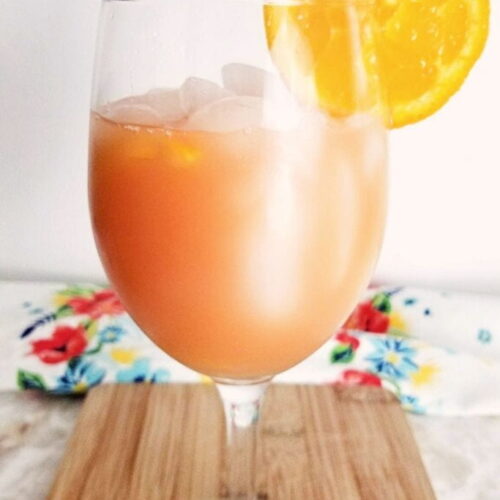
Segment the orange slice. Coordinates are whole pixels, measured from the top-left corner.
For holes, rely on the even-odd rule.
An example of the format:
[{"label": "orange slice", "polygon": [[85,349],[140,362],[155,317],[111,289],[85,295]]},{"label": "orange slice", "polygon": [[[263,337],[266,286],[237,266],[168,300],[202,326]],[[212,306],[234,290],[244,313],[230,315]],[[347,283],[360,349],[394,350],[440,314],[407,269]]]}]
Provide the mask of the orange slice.
[{"label": "orange slice", "polygon": [[[421,120],[438,110],[460,87],[483,49],[488,34],[489,0],[376,0],[372,8],[365,3],[346,0],[310,0],[306,3],[269,4],[264,7],[265,26],[268,43],[274,61],[292,91],[303,99],[309,100],[314,96],[317,104],[334,116],[344,115],[368,104],[369,97],[361,95],[360,89],[367,89],[377,81],[374,53],[386,90],[392,128],[398,127]],[[374,19],[372,24],[376,29],[370,31],[368,23],[368,9]],[[359,75],[365,72],[365,82]],[[360,64],[365,67],[359,73]]]}]

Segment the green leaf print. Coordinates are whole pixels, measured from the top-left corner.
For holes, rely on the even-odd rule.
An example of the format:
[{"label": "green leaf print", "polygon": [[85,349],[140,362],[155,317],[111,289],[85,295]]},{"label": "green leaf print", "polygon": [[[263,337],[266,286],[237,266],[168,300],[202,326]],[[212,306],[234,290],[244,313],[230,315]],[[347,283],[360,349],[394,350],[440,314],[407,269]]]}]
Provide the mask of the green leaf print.
[{"label": "green leaf print", "polygon": [[385,293],[378,293],[373,297],[372,302],[373,307],[379,311],[383,313],[388,314],[391,312],[391,304],[389,295]]},{"label": "green leaf print", "polygon": [[333,363],[348,363],[352,361],[354,357],[354,351],[350,345],[341,344],[335,347],[332,351],[330,357],[330,361]]},{"label": "green leaf print", "polygon": [[47,390],[46,385],[42,376],[35,373],[30,372],[19,369],[17,372],[17,384],[20,389],[24,390],[28,389],[32,389]]}]

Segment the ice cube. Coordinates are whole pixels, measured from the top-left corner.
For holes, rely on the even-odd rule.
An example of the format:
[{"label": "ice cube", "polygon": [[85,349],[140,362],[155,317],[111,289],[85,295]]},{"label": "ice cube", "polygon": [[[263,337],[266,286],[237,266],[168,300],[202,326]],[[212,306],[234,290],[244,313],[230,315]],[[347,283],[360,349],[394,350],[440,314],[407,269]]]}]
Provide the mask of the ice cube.
[{"label": "ice cube", "polygon": [[99,113],[106,118],[116,122],[139,125],[159,126],[163,123],[159,112],[145,101],[143,96],[131,96],[103,106],[99,109]]},{"label": "ice cube", "polygon": [[140,125],[159,126],[172,124],[186,118],[187,114],[181,104],[179,90],[166,88],[151,89],[148,93],[137,96],[132,96],[113,102],[102,107],[100,113],[107,118],[115,121]]},{"label": "ice cube", "polygon": [[183,119],[187,116],[187,112],[181,104],[181,98],[179,89],[157,88],[149,91],[144,97],[145,102],[150,106],[157,111],[161,118],[163,124],[167,124],[179,121]]},{"label": "ice cube", "polygon": [[188,115],[196,111],[210,103],[227,97],[231,95],[231,93],[214,82],[201,78],[195,77],[189,77],[183,84],[180,89],[180,102],[182,107]]},{"label": "ice cube", "polygon": [[263,101],[261,98],[249,96],[231,96],[208,104],[191,115],[185,125],[187,129],[194,130],[202,130],[214,132],[226,132],[262,126],[263,112]]},{"label": "ice cube", "polygon": [[242,95],[260,97],[264,97],[266,88],[277,78],[263,69],[253,66],[240,63],[231,63],[224,66],[221,71],[224,87],[238,95]]},{"label": "ice cube", "polygon": [[241,63],[231,63],[224,66],[221,71],[224,87],[238,95],[245,95],[268,98],[277,95],[285,96],[290,94],[283,82],[278,76],[261,68]]},{"label": "ice cube", "polygon": [[263,97],[263,123],[264,127],[276,130],[287,130],[298,126],[299,115],[298,104],[281,80],[276,76],[269,72],[257,67],[245,64],[237,63],[226,64],[222,69],[222,79],[226,88],[241,96],[248,96]]}]

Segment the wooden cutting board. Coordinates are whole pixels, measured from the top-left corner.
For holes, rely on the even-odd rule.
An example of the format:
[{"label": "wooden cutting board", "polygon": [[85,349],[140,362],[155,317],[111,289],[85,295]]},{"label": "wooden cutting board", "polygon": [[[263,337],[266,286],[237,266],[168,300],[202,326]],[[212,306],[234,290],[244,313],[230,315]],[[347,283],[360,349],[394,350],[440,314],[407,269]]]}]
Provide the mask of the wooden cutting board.
[{"label": "wooden cutting board", "polygon": [[[218,499],[223,488],[222,474],[224,427],[222,410],[214,387],[209,385],[166,384],[162,385],[104,385],[92,390],[88,395],[49,496],[53,500],[115,500]],[[381,389],[369,387],[342,388],[329,386],[272,385],[266,395],[260,429],[258,482],[260,499],[335,500],[427,500],[435,498],[405,416],[394,396]]]}]

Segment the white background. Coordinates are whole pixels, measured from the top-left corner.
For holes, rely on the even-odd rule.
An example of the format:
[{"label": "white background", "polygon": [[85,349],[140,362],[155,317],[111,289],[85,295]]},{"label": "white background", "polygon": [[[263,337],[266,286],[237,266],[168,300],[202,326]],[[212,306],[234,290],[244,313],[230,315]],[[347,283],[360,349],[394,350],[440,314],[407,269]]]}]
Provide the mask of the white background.
[{"label": "white background", "polygon": [[[0,279],[64,279],[105,280],[93,245],[86,202],[86,158],[88,111],[94,43],[99,0],[0,0]],[[391,166],[391,195],[387,233],[376,276],[376,281],[500,293],[500,6],[497,0],[492,0],[491,32],[485,52],[460,92],[435,116],[421,123],[392,133]]]}]

